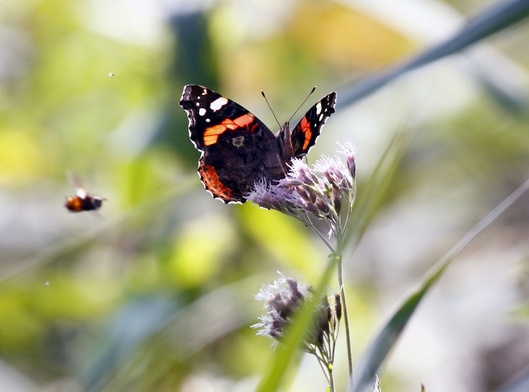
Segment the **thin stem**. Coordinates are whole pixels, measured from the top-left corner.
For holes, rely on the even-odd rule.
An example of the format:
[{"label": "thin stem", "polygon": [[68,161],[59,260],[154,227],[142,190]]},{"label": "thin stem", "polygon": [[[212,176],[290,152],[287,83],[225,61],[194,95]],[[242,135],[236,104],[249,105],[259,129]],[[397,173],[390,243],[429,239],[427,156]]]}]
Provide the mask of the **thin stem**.
[{"label": "thin stem", "polygon": [[308,350],[307,352],[314,355],[317,359],[318,363],[322,370],[328,382],[329,386],[328,390],[331,392],[335,392],[335,385],[333,371],[333,363],[329,359],[326,350],[316,349]]},{"label": "thin stem", "polygon": [[335,392],[334,378],[333,373],[333,363],[330,363],[326,366],[328,367],[329,381],[329,386],[330,392]]},{"label": "thin stem", "polygon": [[336,253],[336,252],[330,243],[320,231],[316,228],[307,212],[305,212],[306,221],[302,219],[298,218],[299,219],[306,224],[309,222],[309,225],[313,230],[320,238],[330,250],[333,254]]},{"label": "thin stem", "polygon": [[337,248],[340,254],[336,254],[337,259],[338,279],[340,289],[341,305],[342,305],[344,321],[346,333],[346,340],[348,360],[349,377],[351,385],[353,381],[353,362],[352,353],[351,334],[349,322],[348,309],[343,276],[343,251],[344,247],[343,240],[343,235],[347,228],[351,214],[356,192],[356,186],[355,186],[352,193],[348,196],[351,196],[349,207],[345,216],[345,222],[342,226],[338,225],[339,231],[337,234]]},{"label": "thin stem", "polygon": [[[353,378],[353,362],[351,346],[351,336],[349,322],[347,302],[346,298],[345,287],[343,279],[343,263],[342,256],[341,252],[339,254],[335,254],[336,259],[337,257],[338,278],[340,290],[340,297],[343,313],[346,335],[346,341],[348,361],[348,366],[350,382],[352,382]],[[341,250],[343,249],[340,243],[338,248]]]},{"label": "thin stem", "polygon": [[316,355],[317,359],[318,359],[318,363],[320,366],[326,378],[328,383],[331,384],[331,378],[329,374],[328,367],[325,361],[320,357]]}]

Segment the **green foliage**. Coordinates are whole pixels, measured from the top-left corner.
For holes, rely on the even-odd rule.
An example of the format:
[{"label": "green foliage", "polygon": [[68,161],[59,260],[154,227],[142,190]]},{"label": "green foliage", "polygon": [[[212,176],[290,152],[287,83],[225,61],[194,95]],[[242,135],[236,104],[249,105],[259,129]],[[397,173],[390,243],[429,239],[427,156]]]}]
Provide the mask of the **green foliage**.
[{"label": "green foliage", "polygon": [[[64,381],[76,389],[97,391],[252,390],[272,391],[289,384],[293,390],[324,389],[326,383],[317,384],[296,353],[311,312],[302,314],[287,343],[274,351],[248,327],[256,322],[260,305],[252,300],[261,285],[275,276],[277,270],[306,279],[321,292],[336,286],[331,277],[333,264],[324,259],[327,249],[301,223],[254,205],[225,206],[204,191],[195,172],[197,155],[187,136],[187,120],[177,101],[184,83],[202,83],[240,102],[273,128],[273,120],[258,91],[265,89],[281,122],[287,120],[314,83],[320,93],[338,86],[338,111],[328,122],[308,160],[314,161],[319,152],[330,153],[335,140],[355,139],[358,149],[358,200],[353,211],[344,260],[346,288],[349,297],[358,385],[364,386],[377,371],[385,391],[397,390],[386,384],[378,366],[384,363],[388,378],[408,391],[432,376],[410,368],[408,378],[386,353],[398,353],[402,330],[434,302],[422,304],[433,282],[441,286],[444,297],[455,296],[456,281],[423,273],[451,244],[469,239],[463,233],[526,180],[529,146],[526,117],[527,27],[518,23],[528,15],[528,1],[503,1],[477,16],[452,36],[409,57],[425,43],[390,24],[380,13],[327,2],[301,2],[285,5],[254,2],[218,3],[210,10],[182,10],[152,3],[7,0],[0,3],[0,322],[0,356],[5,366],[18,370],[27,380],[49,391]],[[519,202],[486,230],[484,243],[461,254],[461,274],[468,280],[501,263],[503,275],[495,277],[509,287],[500,293],[514,300],[481,324],[500,317],[507,326],[514,320],[526,330],[528,306],[523,272],[527,270],[527,211]],[[473,61],[473,69],[438,72],[444,62],[417,72],[418,68],[456,53],[479,41],[502,46],[503,53]],[[70,214],[63,208],[64,197],[75,193],[65,175],[70,169],[80,178],[88,191],[106,198],[99,214]],[[523,358],[512,353],[512,370],[491,381],[482,345],[465,358],[484,368],[473,384],[490,390],[515,374]],[[406,298],[367,348],[375,321],[379,323],[407,289],[418,284],[420,289]],[[348,383],[345,350],[337,360],[337,383],[343,390]],[[395,267],[393,261],[404,254],[407,264]],[[376,234],[392,227],[391,240]],[[426,391],[444,390],[443,386],[426,384]],[[468,290],[488,289],[485,280]],[[508,328],[492,334],[510,337]],[[481,260],[478,266],[471,264],[472,256]],[[439,263],[447,266],[454,254]],[[12,379],[3,370],[0,379]],[[523,388],[523,375],[515,386]]]}]

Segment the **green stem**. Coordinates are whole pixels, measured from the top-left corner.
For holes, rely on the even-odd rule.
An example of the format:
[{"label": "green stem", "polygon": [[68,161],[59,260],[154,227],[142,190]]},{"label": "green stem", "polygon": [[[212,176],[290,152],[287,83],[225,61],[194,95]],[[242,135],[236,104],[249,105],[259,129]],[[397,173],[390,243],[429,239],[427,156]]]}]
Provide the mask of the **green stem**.
[{"label": "green stem", "polygon": [[333,371],[333,367],[332,369],[333,363],[331,363],[328,365],[329,383],[329,388],[330,392],[335,392],[334,378]]},{"label": "green stem", "polygon": [[351,343],[351,336],[349,322],[347,302],[346,298],[345,287],[343,279],[343,267],[342,252],[341,254],[342,248],[341,243],[338,247],[340,253],[334,255],[337,259],[338,276],[338,280],[340,289],[340,299],[342,308],[346,334],[346,344],[347,348],[348,364],[349,377],[351,384],[353,379],[353,360],[352,356]]},{"label": "green stem", "polygon": [[336,252],[330,243],[323,234],[319,231],[310,218],[310,217],[306,211],[305,214],[305,220],[298,217],[297,218],[305,224],[307,225],[316,233],[329,249],[332,253],[336,253]]}]

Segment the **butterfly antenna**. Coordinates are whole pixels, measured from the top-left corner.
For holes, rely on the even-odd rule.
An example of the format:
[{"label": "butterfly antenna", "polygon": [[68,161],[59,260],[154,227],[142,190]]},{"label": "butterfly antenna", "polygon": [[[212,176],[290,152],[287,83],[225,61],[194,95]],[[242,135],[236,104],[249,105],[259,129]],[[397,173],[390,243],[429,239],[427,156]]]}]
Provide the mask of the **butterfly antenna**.
[{"label": "butterfly antenna", "polygon": [[316,86],[314,86],[304,100],[300,105],[295,111],[291,117],[290,116],[289,123],[295,115],[306,102],[311,95],[313,94],[316,89]]},{"label": "butterfly antenna", "polygon": [[280,128],[281,128],[281,125],[278,120],[267,98],[263,90],[262,89],[261,93],[266,102],[274,117],[276,121]]}]

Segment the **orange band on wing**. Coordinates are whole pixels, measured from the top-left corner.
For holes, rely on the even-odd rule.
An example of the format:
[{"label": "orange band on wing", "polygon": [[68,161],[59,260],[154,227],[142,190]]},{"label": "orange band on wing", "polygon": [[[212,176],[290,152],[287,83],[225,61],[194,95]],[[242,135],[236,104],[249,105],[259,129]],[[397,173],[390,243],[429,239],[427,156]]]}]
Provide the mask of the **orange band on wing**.
[{"label": "orange band on wing", "polygon": [[312,138],[312,131],[310,126],[310,122],[308,121],[306,117],[303,117],[300,122],[300,127],[302,130],[304,134],[304,142],[302,147],[302,151],[306,151]]},{"label": "orange band on wing", "polygon": [[247,113],[233,120],[229,119],[225,119],[219,124],[210,127],[205,130],[203,137],[203,141],[205,146],[209,146],[217,143],[219,136],[228,130],[237,130],[235,129],[246,127],[254,121],[255,117],[250,113]]},{"label": "orange band on wing", "polygon": [[222,199],[224,202],[235,201],[233,198],[233,191],[228,187],[223,184],[220,179],[217,172],[213,166],[207,165],[200,161],[200,165],[198,171],[200,175],[202,181],[206,189],[211,192],[214,197]]}]

